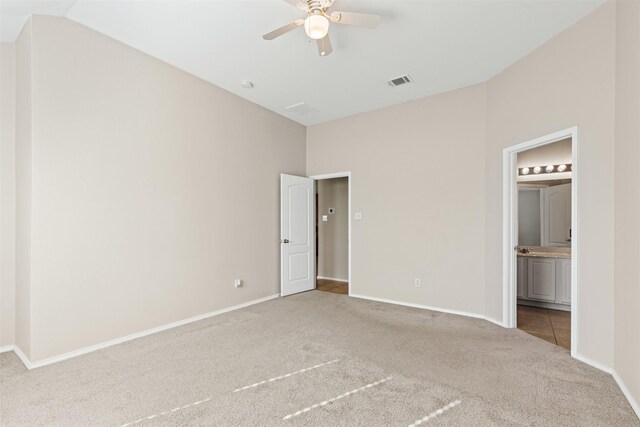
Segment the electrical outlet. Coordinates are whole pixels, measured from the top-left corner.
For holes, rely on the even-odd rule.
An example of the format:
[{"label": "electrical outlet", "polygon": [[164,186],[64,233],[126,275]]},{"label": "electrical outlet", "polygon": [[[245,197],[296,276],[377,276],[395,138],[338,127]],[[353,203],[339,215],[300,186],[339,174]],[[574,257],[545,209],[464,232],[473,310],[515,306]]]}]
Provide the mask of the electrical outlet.
[{"label": "electrical outlet", "polygon": [[417,287],[421,287],[421,280],[417,278],[415,279],[414,280],[414,286]]},{"label": "electrical outlet", "polygon": [[236,279],[235,278],[234,283],[235,288],[239,288],[242,287],[242,283],[243,284],[241,279]]}]

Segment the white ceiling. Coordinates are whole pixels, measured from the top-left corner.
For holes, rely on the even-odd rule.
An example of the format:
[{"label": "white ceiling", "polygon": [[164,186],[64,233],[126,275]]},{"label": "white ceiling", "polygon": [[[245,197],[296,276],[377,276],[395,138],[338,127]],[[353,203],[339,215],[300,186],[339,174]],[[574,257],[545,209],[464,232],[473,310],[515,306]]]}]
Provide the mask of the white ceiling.
[{"label": "white ceiling", "polygon": [[[383,23],[375,30],[331,24],[330,33],[334,51],[330,56],[320,57],[301,27],[272,41],[262,40],[261,35],[302,16],[301,11],[282,0],[137,1],[125,0],[114,1],[92,0],[64,1],[3,1],[1,5],[1,41],[14,41],[28,14],[49,14],[67,17],[114,38],[280,114],[306,125],[315,124],[346,116],[483,82],[506,68],[602,4],[606,0],[408,0],[336,0],[332,9],[380,14]],[[408,73],[415,82],[404,87],[392,88],[386,85],[386,80]],[[316,111],[302,115],[284,108],[302,101]],[[254,89],[242,89],[240,82],[245,79],[254,82]]]}]

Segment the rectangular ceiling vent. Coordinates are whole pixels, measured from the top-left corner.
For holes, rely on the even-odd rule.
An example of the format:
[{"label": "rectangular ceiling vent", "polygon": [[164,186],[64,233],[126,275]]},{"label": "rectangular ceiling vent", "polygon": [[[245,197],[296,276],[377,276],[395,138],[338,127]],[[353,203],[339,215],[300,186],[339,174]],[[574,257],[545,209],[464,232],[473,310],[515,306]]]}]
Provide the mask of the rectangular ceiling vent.
[{"label": "rectangular ceiling vent", "polygon": [[303,102],[298,102],[300,103],[293,104],[286,107],[285,108],[286,110],[297,113],[301,116],[316,113],[318,110],[308,105]]},{"label": "rectangular ceiling vent", "polygon": [[413,82],[409,75],[404,75],[387,81],[387,84],[392,87],[396,87],[408,84]]}]

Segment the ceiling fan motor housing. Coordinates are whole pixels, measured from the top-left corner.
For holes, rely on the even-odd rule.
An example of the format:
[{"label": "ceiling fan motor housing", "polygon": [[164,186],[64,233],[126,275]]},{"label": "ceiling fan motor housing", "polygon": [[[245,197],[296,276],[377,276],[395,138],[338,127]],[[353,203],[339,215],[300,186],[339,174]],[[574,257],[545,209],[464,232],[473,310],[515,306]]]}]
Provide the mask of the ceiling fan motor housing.
[{"label": "ceiling fan motor housing", "polygon": [[333,50],[328,35],[330,21],[337,24],[344,24],[363,27],[374,28],[378,26],[380,22],[380,17],[376,15],[352,12],[341,12],[335,11],[328,15],[328,11],[332,6],[335,0],[283,0],[288,3],[306,12],[307,16],[303,19],[297,19],[293,22],[285,25],[264,35],[262,39],[271,40],[299,27],[304,25],[304,30],[309,38],[316,40],[320,56],[325,56],[330,54]]}]

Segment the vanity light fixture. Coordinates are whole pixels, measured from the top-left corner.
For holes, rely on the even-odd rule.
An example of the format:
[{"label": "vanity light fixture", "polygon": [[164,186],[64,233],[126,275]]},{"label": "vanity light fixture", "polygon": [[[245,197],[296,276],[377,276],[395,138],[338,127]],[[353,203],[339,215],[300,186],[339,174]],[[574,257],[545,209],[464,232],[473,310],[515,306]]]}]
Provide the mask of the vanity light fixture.
[{"label": "vanity light fixture", "polygon": [[518,169],[518,176],[524,176],[532,174],[538,175],[543,174],[541,175],[572,172],[572,164],[560,164],[558,165],[536,166],[531,166],[523,167]]}]

